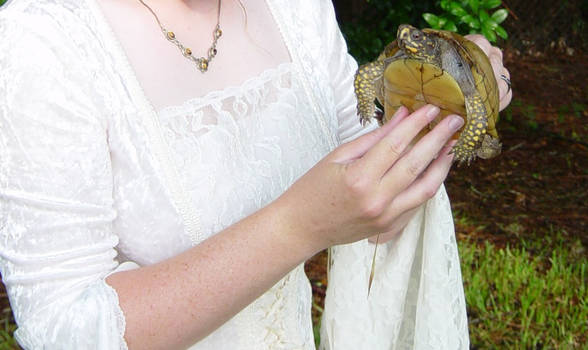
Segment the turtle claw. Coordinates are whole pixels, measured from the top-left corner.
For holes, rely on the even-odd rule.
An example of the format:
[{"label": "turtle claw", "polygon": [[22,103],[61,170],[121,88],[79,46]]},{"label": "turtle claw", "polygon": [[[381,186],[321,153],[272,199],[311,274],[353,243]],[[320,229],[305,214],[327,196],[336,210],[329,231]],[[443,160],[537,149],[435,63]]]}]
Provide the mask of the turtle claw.
[{"label": "turtle claw", "polygon": [[458,142],[452,149],[449,153],[454,155],[454,162],[457,162],[459,167],[465,162],[467,162],[467,166],[470,166],[471,162],[476,158],[476,154],[475,150],[468,147],[464,147],[462,143],[458,141]]},{"label": "turtle claw", "polygon": [[373,113],[365,113],[365,111],[358,108],[358,113],[360,117],[360,122],[362,126],[366,126],[371,120],[375,114],[375,109]]},{"label": "turtle claw", "polygon": [[374,106],[370,111],[366,113],[361,113],[364,112],[358,109],[358,113],[360,117],[360,122],[362,126],[366,126],[369,123],[375,118],[378,122],[380,126],[382,126],[384,122],[384,115],[385,117],[384,111],[381,110],[374,105]]}]

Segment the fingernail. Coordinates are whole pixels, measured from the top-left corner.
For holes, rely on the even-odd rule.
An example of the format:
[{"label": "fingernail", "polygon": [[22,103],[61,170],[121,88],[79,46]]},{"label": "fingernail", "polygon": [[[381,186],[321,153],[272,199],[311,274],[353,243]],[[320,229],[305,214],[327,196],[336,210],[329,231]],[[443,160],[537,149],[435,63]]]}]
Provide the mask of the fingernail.
[{"label": "fingernail", "polygon": [[437,106],[435,106],[431,105],[427,111],[426,113],[426,117],[431,121],[436,117],[440,110]]},{"label": "fingernail", "polygon": [[456,131],[459,130],[464,123],[464,119],[458,116],[452,116],[450,121],[449,122],[449,126],[451,129]]},{"label": "fingernail", "polygon": [[407,108],[401,105],[396,111],[393,116],[394,117],[395,117],[403,113],[406,109]]}]

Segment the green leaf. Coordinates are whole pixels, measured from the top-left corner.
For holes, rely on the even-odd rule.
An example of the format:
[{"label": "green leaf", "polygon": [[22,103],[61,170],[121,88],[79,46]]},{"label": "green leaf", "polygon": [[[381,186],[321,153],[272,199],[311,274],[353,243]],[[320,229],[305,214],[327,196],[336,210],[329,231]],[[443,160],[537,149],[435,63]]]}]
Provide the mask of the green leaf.
[{"label": "green leaf", "polygon": [[499,0],[484,0],[482,4],[482,8],[488,9],[492,9],[497,7],[501,5],[503,1]]},{"label": "green leaf", "polygon": [[442,16],[440,17],[439,18],[439,29],[442,29],[449,20],[447,17],[443,16]]},{"label": "green leaf", "polygon": [[443,28],[443,29],[454,32],[458,32],[458,29],[456,25],[453,21],[449,20],[445,24]]},{"label": "green leaf", "polygon": [[479,29],[480,27],[480,21],[476,18],[471,15],[467,15],[460,18],[461,22],[465,23],[471,28]]},{"label": "green leaf", "polygon": [[474,13],[478,13],[479,7],[479,0],[469,0],[468,3],[470,7]]},{"label": "green leaf", "polygon": [[487,22],[483,22],[482,25],[482,34],[491,42],[496,42],[496,35],[493,29],[487,25]]},{"label": "green leaf", "polygon": [[508,15],[508,11],[505,9],[499,9],[493,13],[491,17],[497,23],[501,23],[506,19]]},{"label": "green leaf", "polygon": [[439,17],[433,14],[429,13],[424,13],[423,16],[424,20],[434,29],[438,29],[440,28],[439,24],[440,20]]},{"label": "green leaf", "polygon": [[490,18],[489,14],[484,10],[480,10],[479,14],[479,18],[482,23],[487,22]]},{"label": "green leaf", "polygon": [[496,34],[502,38],[504,39],[508,39],[508,35],[506,31],[503,27],[498,24],[497,24],[494,30],[495,30]]},{"label": "green leaf", "polygon": [[445,10],[448,10],[450,6],[451,1],[447,0],[442,0],[440,3],[440,7]]},{"label": "green leaf", "polygon": [[489,19],[483,22],[482,21],[482,26],[485,26],[489,28],[493,31],[498,25],[495,21],[490,18],[487,18]]},{"label": "green leaf", "polygon": [[457,2],[453,1],[450,3],[450,7],[449,12],[454,15],[458,17],[463,17],[461,16],[467,15],[467,11]]},{"label": "green leaf", "polygon": [[494,30],[498,24],[499,23],[493,22],[495,21],[491,18],[487,18],[489,19],[482,25],[485,25],[494,31]]}]

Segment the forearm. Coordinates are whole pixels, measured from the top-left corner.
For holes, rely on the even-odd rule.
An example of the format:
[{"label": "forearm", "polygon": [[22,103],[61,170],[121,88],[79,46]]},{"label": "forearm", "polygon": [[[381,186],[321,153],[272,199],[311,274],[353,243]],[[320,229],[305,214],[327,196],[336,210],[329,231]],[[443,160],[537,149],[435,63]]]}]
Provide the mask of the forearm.
[{"label": "forearm", "polygon": [[112,274],[106,281],[116,289],[126,321],[125,337],[130,349],[167,349],[184,348],[201,339],[228,320],[276,283],[288,272],[322,248],[288,238],[293,236],[292,228],[283,219],[279,205],[271,205],[248,217],[180,255],[153,265],[134,270]]}]

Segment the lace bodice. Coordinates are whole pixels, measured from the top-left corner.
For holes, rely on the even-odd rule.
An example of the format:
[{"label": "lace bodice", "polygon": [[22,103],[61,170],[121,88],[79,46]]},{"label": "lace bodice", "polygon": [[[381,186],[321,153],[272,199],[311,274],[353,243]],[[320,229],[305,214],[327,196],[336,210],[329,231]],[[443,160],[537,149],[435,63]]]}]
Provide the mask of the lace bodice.
[{"label": "lace bodice", "polygon": [[[324,130],[317,128],[318,121],[310,109],[300,82],[292,64],[285,63],[248,80],[241,85],[210,93],[203,97],[189,100],[181,105],[163,108],[158,114],[165,141],[170,147],[171,160],[177,167],[181,182],[189,200],[197,211],[198,230],[190,238],[193,245],[270,203],[330,150]],[[310,288],[301,265],[251,305],[198,345],[194,349],[230,348],[237,344],[244,349],[313,349],[312,326],[310,322]],[[139,252],[132,246],[127,249],[137,255],[147,255],[149,252]]]},{"label": "lace bodice", "polygon": [[246,81],[243,85],[208,94],[202,98],[195,98],[179,106],[164,108],[158,113],[164,136],[172,151],[172,161],[176,164],[189,198],[199,210],[200,231],[192,239],[195,244],[226,227],[228,223],[251,214],[281,194],[299,176],[305,172],[330,150],[323,129],[317,128],[318,122],[305,102],[304,92],[291,64],[285,63],[276,68],[266,70],[262,75]]},{"label": "lace bodice", "polygon": [[[5,39],[0,42],[0,268],[18,324],[17,339],[26,349],[125,349],[125,318],[118,304],[117,292],[103,280],[113,272],[152,264],[182,252],[272,201],[334,147],[369,130],[358,123],[352,86],[356,64],[348,54],[330,0],[266,0],[292,61],[268,69],[241,84],[156,111],[148,100],[125,54],[95,0],[18,0],[0,9],[0,29]],[[400,238],[381,247],[379,268],[369,300],[365,295],[371,247],[366,241],[335,248],[321,335],[323,349],[357,349],[369,343],[372,349],[464,349],[468,347],[464,300],[449,203],[443,190],[417,214]],[[310,314],[311,290],[301,265],[205,340],[194,345],[193,349],[314,349]]]}]

